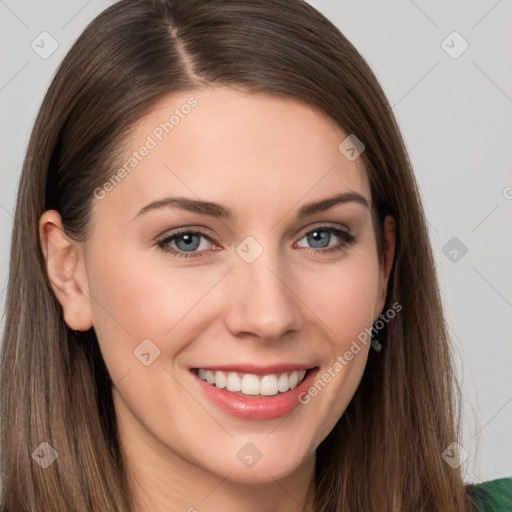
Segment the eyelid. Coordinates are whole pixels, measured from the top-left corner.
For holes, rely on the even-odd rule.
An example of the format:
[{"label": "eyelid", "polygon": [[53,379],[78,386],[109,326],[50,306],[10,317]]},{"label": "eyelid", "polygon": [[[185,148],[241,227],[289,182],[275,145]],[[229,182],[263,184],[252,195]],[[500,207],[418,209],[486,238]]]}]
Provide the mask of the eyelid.
[{"label": "eyelid", "polygon": [[[183,234],[197,234],[203,236],[211,242],[219,246],[221,246],[210,233],[212,231],[202,226],[185,226],[187,227],[177,228],[169,233],[168,230],[155,238],[155,239],[159,244],[170,238]],[[338,224],[318,221],[312,225],[306,227],[301,230],[297,236],[298,237],[297,241],[315,229],[322,228],[331,228],[345,231],[349,234],[351,234],[350,228],[344,224]]]},{"label": "eyelid", "polygon": [[159,235],[155,237],[155,240],[161,242],[172,237],[182,234],[198,234],[205,237],[210,241],[217,244],[214,238],[209,229],[201,226],[187,226],[185,227],[177,228],[165,231]]},{"label": "eyelid", "polygon": [[220,246],[212,236],[206,232],[201,228],[188,227],[186,228],[178,228],[170,233],[166,233],[156,238],[157,244],[161,244],[171,239],[175,240],[174,239],[180,235],[185,234],[192,234],[200,236],[205,238],[211,243],[215,245]]},{"label": "eyelid", "polygon": [[327,222],[318,222],[301,230],[300,235],[298,235],[299,239],[303,237],[310,232],[316,229],[325,228],[330,228],[338,230],[348,232],[346,233],[351,234],[351,230],[347,225],[343,224],[339,224]]}]

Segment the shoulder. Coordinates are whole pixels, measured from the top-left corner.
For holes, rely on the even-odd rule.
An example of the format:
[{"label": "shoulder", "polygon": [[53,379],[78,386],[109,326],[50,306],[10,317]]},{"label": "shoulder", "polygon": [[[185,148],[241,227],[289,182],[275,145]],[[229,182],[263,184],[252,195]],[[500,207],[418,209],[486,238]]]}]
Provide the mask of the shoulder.
[{"label": "shoulder", "polygon": [[469,492],[473,497],[476,503],[478,512],[512,512],[512,476],[484,482],[477,484],[471,484],[466,486]]}]

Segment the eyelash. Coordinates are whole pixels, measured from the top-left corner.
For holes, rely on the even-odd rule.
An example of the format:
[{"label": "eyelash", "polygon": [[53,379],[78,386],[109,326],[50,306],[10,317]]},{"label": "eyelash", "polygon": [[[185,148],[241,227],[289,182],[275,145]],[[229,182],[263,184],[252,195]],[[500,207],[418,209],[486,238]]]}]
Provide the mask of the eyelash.
[{"label": "eyelash", "polygon": [[[343,241],[338,245],[322,249],[316,248],[302,248],[308,253],[312,253],[316,255],[320,253],[333,253],[346,250],[348,247],[356,242],[356,238],[348,232],[340,229],[334,226],[324,225],[310,230],[302,234],[299,240],[314,232],[325,231],[335,235]],[[208,235],[200,230],[192,230],[182,229],[163,239],[156,244],[163,250],[170,253],[174,257],[180,258],[193,257],[202,257],[205,251],[191,252],[182,251],[174,248],[169,245],[173,240],[184,234],[197,235],[204,237],[213,244],[216,244]]]}]

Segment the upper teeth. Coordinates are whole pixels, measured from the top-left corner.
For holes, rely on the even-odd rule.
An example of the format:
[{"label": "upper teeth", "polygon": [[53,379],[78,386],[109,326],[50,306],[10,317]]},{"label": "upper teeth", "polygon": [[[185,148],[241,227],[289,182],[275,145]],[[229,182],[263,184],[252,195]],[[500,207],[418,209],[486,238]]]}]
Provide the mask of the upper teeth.
[{"label": "upper teeth", "polygon": [[275,395],[279,392],[285,392],[296,387],[304,378],[306,370],[294,371],[286,373],[274,374],[259,376],[252,374],[241,374],[234,372],[228,372],[199,369],[198,374],[199,378],[221,389],[225,388],[229,391],[234,392],[240,392],[250,395],[261,395],[270,396]]}]

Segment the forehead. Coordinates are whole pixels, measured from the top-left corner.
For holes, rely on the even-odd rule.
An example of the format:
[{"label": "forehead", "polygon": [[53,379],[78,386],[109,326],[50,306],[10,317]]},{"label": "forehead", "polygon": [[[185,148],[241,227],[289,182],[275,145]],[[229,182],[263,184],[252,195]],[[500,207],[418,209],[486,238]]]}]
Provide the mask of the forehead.
[{"label": "forehead", "polygon": [[112,208],[122,208],[128,204],[134,210],[148,202],[158,200],[172,194],[229,203],[234,211],[243,210],[262,216],[262,209],[270,215],[278,214],[284,205],[310,201],[336,192],[355,191],[370,199],[369,187],[363,161],[359,158],[351,162],[338,147],[349,135],[324,113],[295,99],[259,93],[255,94],[224,87],[208,88],[169,95],[161,100],[136,124],[125,142],[123,158],[112,174],[122,174],[105,198]]}]

